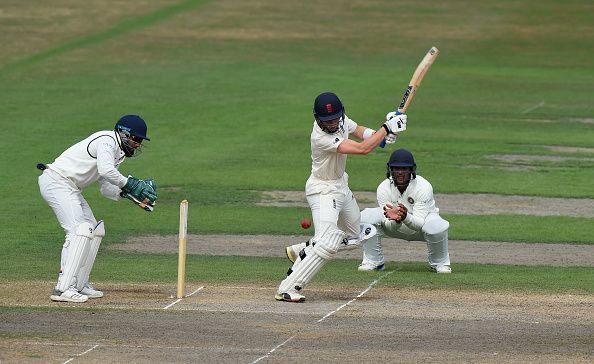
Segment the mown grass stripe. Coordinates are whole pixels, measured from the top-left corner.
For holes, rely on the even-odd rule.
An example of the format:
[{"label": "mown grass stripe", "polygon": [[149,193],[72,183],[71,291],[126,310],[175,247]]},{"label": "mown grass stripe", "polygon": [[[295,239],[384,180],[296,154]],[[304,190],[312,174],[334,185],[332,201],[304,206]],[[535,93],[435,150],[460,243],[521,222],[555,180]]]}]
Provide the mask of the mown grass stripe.
[{"label": "mown grass stripe", "polygon": [[207,3],[210,0],[187,0],[176,4],[156,10],[150,13],[125,20],[115,25],[111,28],[75,39],[60,45],[8,64],[0,68],[0,75],[4,75],[39,63],[74,50],[91,46],[108,41],[114,38],[130,32],[136,30],[148,27],[163,21],[175,15]]}]

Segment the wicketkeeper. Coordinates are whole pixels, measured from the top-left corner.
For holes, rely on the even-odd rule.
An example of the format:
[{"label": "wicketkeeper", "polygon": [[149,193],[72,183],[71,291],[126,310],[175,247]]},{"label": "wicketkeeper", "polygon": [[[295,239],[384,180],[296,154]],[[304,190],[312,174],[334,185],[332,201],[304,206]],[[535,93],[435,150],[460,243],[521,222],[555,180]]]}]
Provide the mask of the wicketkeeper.
[{"label": "wicketkeeper", "polygon": [[97,221],[89,205],[81,193],[83,189],[98,180],[100,191],[105,197],[116,201],[125,196],[146,211],[152,211],[157,200],[156,185],[153,180],[143,180],[130,176],[126,177],[119,172],[118,168],[125,158],[140,154],[143,141],[148,140],[146,123],[139,115],[126,115],[119,119],[113,130],[100,131],[73,145],[65,151],[51,164],[38,164],[38,168],[44,171],[38,179],[41,195],[53,210],[66,235],[61,254],[61,266],[54,292],[50,297],[52,301],[84,302],[91,298],[103,297],[103,292],[95,289],[89,284],[89,277],[102,239],[105,235],[105,228],[103,220]]}]

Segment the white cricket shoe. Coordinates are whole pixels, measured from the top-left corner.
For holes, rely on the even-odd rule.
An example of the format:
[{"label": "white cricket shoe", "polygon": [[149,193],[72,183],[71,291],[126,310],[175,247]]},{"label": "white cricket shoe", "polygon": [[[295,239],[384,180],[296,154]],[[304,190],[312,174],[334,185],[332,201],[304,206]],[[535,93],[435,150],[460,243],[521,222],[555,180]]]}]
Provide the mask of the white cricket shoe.
[{"label": "white cricket shoe", "polygon": [[102,291],[98,290],[97,290],[89,284],[87,283],[80,291],[81,294],[85,295],[89,298],[100,298],[104,295]]},{"label": "white cricket shoe", "polygon": [[367,262],[365,263],[361,263],[358,268],[359,271],[367,271],[365,272],[372,271],[383,271],[385,268],[385,264],[376,265],[372,263]]},{"label": "white cricket shoe", "polygon": [[451,273],[451,267],[448,265],[439,265],[435,266],[431,266],[431,270],[436,271],[434,272],[439,273],[446,274]]},{"label": "white cricket shoe", "polygon": [[290,291],[282,293],[277,293],[274,298],[278,301],[293,302],[299,303],[300,302],[304,302],[306,297],[300,294],[295,290],[290,290]]},{"label": "white cricket shoe", "polygon": [[50,297],[51,300],[61,302],[71,302],[80,303],[85,302],[89,299],[87,296],[80,293],[73,287],[69,287],[67,291],[61,292],[55,288],[53,293]]},{"label": "white cricket shoe", "polygon": [[295,262],[299,257],[300,252],[307,246],[305,242],[303,242],[286,247],[286,252],[287,258],[292,262],[290,263],[295,263]]}]

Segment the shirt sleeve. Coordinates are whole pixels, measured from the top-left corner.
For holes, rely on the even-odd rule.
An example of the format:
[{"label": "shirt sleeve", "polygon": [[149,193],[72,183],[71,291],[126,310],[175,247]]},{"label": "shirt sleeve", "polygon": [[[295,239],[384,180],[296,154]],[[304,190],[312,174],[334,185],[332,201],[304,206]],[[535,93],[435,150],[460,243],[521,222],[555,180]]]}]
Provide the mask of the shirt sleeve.
[{"label": "shirt sleeve", "polygon": [[103,196],[107,198],[115,201],[119,201],[120,200],[120,196],[121,188],[107,181],[101,177],[98,180],[98,182],[100,187],[100,191]]},{"label": "shirt sleeve", "polygon": [[352,134],[356,129],[358,125],[355,121],[351,119],[347,116],[345,115],[344,125],[347,130],[348,130],[349,134]]},{"label": "shirt sleeve", "polygon": [[119,188],[124,187],[127,181],[127,177],[123,176],[117,169],[115,165],[116,153],[118,147],[112,138],[101,138],[98,140],[97,151],[97,167],[99,176],[105,181]]}]

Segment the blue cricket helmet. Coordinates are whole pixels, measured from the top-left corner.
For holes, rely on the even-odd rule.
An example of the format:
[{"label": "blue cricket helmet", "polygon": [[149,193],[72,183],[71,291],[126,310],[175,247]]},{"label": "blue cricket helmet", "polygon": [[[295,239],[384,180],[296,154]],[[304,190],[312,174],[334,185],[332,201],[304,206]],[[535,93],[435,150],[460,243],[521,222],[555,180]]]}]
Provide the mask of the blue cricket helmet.
[{"label": "blue cricket helmet", "polygon": [[391,177],[391,167],[410,167],[411,169],[412,179],[416,178],[416,164],[412,153],[405,149],[399,149],[394,151],[391,155],[389,160],[387,163],[387,177]]},{"label": "blue cricket helmet", "polygon": [[331,134],[336,133],[338,130],[343,129],[344,119],[345,114],[344,107],[337,95],[331,92],[326,92],[317,96],[314,102],[313,114],[317,124],[325,132]]},{"label": "blue cricket helmet", "polygon": [[391,155],[389,160],[387,164],[388,167],[416,167],[416,162],[415,164],[414,158],[411,152],[405,149],[399,149],[394,151]]},{"label": "blue cricket helmet", "polygon": [[333,120],[342,117],[344,114],[344,107],[341,101],[336,94],[330,92],[326,92],[317,96],[314,102],[314,107],[313,111],[315,118],[323,122]]},{"label": "blue cricket helmet", "polygon": [[119,131],[123,131],[128,133],[138,138],[150,141],[150,138],[147,137],[147,126],[144,120],[140,116],[136,115],[126,115],[121,117],[115,125],[115,129]]}]

